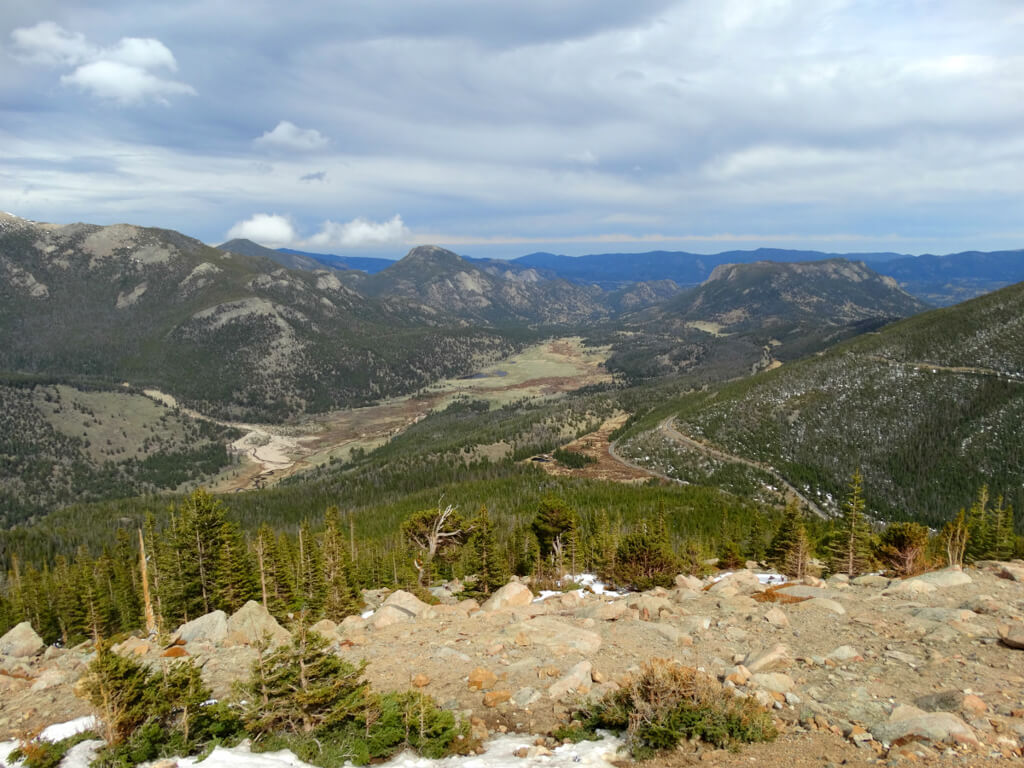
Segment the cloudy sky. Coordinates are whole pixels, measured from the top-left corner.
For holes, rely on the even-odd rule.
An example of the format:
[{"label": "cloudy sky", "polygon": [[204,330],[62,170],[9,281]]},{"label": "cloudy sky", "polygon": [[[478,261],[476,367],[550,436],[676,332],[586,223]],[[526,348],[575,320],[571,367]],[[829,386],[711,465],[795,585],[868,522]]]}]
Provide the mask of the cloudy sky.
[{"label": "cloudy sky", "polygon": [[45,221],[125,222],[174,228],[214,244],[235,236],[322,252],[399,256],[413,244],[438,243],[471,255],[513,256],[542,249],[569,254],[682,248],[702,252],[762,246],[918,253],[1024,247],[1024,8],[1019,0],[434,0],[0,0],[0,209]]}]

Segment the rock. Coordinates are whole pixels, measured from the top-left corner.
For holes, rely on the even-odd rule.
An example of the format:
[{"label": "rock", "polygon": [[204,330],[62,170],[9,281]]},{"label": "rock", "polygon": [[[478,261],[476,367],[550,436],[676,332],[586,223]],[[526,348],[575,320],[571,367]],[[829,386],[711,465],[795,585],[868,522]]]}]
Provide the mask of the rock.
[{"label": "rock", "polygon": [[311,626],[310,629],[319,634],[331,643],[340,642],[341,638],[338,625],[330,619],[322,619]]},{"label": "rock", "polygon": [[779,607],[775,606],[768,610],[763,618],[772,626],[781,628],[788,627],[790,623],[784,611],[782,611]]},{"label": "rock", "polygon": [[555,656],[559,656],[573,652],[586,656],[595,655],[601,646],[602,639],[600,634],[577,626],[567,621],[551,616],[542,616],[512,625],[505,630],[507,635],[517,639],[520,634],[535,646],[542,646]]},{"label": "rock", "polygon": [[669,624],[662,624],[660,623],[653,626],[655,631],[671,643],[681,646],[693,646],[693,639],[676,627]]},{"label": "rock", "polygon": [[967,585],[972,583],[971,577],[961,570],[954,568],[948,568],[940,570],[934,571],[922,574],[911,579],[908,581],[917,581],[929,584],[937,588],[946,588]]},{"label": "rock", "polygon": [[225,639],[228,633],[227,620],[227,614],[221,610],[217,610],[186,623],[180,626],[174,635],[171,643],[208,642],[214,644],[219,644]]},{"label": "rock", "polygon": [[534,703],[541,698],[541,694],[532,687],[522,687],[512,695],[512,701],[518,708],[523,709]]},{"label": "rock", "polygon": [[963,603],[961,607],[977,614],[988,615],[995,615],[1002,612],[1004,606],[992,596],[987,594],[973,596]]},{"label": "rock", "polygon": [[793,609],[801,611],[820,609],[825,610],[836,615],[845,615],[847,610],[837,601],[829,598],[819,597],[815,597],[793,605]]},{"label": "rock", "polygon": [[183,646],[179,645],[174,645],[164,651],[160,656],[167,658],[179,658],[186,657],[189,655]]},{"label": "rock", "polygon": [[759,688],[772,692],[783,694],[793,691],[795,684],[792,678],[787,674],[774,672],[753,674],[749,681]]},{"label": "rock", "polygon": [[748,570],[741,570],[726,575],[709,588],[707,592],[716,594],[727,590],[731,588],[736,590],[736,594],[750,595],[756,592],[763,592],[768,588],[761,583],[756,574]]},{"label": "rock", "polygon": [[582,694],[587,694],[590,690],[592,681],[591,677],[592,665],[590,661],[584,660],[576,664],[569,672],[554,683],[548,689],[548,695],[553,699],[558,699],[572,691]]},{"label": "rock", "polygon": [[489,670],[483,667],[476,667],[470,673],[468,677],[468,687],[472,690],[487,690],[493,687],[497,681],[497,676]]},{"label": "rock", "polygon": [[424,611],[431,607],[428,604],[422,601],[414,595],[404,590],[396,590],[384,600],[382,607],[389,606],[396,606],[403,609],[416,618]]},{"label": "rock", "polygon": [[838,647],[829,653],[826,658],[838,663],[842,663],[852,661],[863,661],[863,657],[856,649],[849,645],[844,645]]},{"label": "rock", "polygon": [[1011,625],[1001,625],[998,629],[999,637],[1002,643],[1011,648],[1020,649],[1024,650],[1024,624],[1017,622]]},{"label": "rock", "polygon": [[724,676],[724,680],[732,683],[738,686],[745,685],[751,678],[751,673],[744,665],[740,664],[727,670]]},{"label": "rock", "polygon": [[416,617],[413,613],[397,605],[386,605],[377,610],[366,622],[366,628],[378,630],[397,624],[411,621]]},{"label": "rock", "polygon": [[594,602],[589,602],[575,612],[578,618],[591,618],[597,620],[614,621],[630,616],[630,610],[625,600],[616,600],[609,602],[604,601]]},{"label": "rock", "polygon": [[895,709],[888,721],[875,725],[870,730],[875,739],[886,745],[902,743],[909,741],[928,741],[941,744],[964,744],[977,747],[979,743],[972,729],[962,720],[950,712],[925,712],[914,707],[903,706]]},{"label": "rock", "polygon": [[918,595],[930,593],[936,591],[936,587],[933,584],[915,579],[909,579],[905,580],[895,580],[891,582],[889,586],[882,591],[882,595],[888,596],[897,595]]},{"label": "rock", "polygon": [[743,661],[743,665],[752,673],[764,672],[774,668],[790,666],[792,660],[789,648],[781,643],[770,648],[749,653]]},{"label": "rock", "polygon": [[20,622],[0,638],[0,654],[17,658],[23,658],[35,655],[45,648],[45,643],[33,629],[29,622]]},{"label": "rock", "polygon": [[150,652],[151,646],[149,642],[140,638],[132,636],[120,643],[114,645],[110,648],[116,654],[127,657],[130,656],[144,656]]},{"label": "rock", "polygon": [[703,582],[698,578],[691,575],[680,574],[675,577],[674,583],[677,587],[694,591],[695,592],[700,592],[703,588]]},{"label": "rock", "polygon": [[658,621],[664,616],[672,616],[678,612],[676,607],[668,598],[645,593],[627,598],[626,603],[627,607],[638,611],[640,619],[646,621]]},{"label": "rock", "polygon": [[419,673],[412,678],[411,683],[413,687],[418,688],[422,688],[426,686],[430,683],[430,678],[426,675],[422,673]]},{"label": "rock", "polygon": [[856,577],[850,582],[855,586],[878,587],[884,588],[889,585],[890,580],[878,574],[868,574]]},{"label": "rock", "polygon": [[999,563],[998,575],[1002,578],[1008,579],[1019,582],[1024,582],[1024,562],[1017,561],[1009,563]]},{"label": "rock", "polygon": [[777,588],[776,592],[792,597],[801,598],[826,598],[833,597],[839,594],[837,590],[821,587],[802,584],[788,584]]},{"label": "rock", "polygon": [[682,631],[689,635],[696,634],[709,629],[711,624],[711,618],[704,616],[684,616],[675,623]]},{"label": "rock", "polygon": [[42,691],[62,684],[67,682],[69,674],[65,671],[54,667],[50,667],[41,672],[37,678],[32,683],[30,690],[34,692]]},{"label": "rock", "polygon": [[513,694],[508,690],[496,690],[494,691],[489,691],[484,695],[483,700],[484,705],[489,708],[497,707],[500,704],[509,701]]},{"label": "rock", "polygon": [[510,582],[499,589],[481,606],[481,610],[490,612],[528,605],[533,601],[534,597],[530,589],[520,582]]},{"label": "rock", "polygon": [[266,641],[273,646],[285,644],[291,641],[291,634],[283,628],[261,603],[250,600],[231,616],[227,621],[227,633],[226,644],[257,646]]},{"label": "rock", "polygon": [[344,618],[337,628],[338,633],[343,636],[352,633],[360,633],[364,631],[366,627],[366,620],[358,615],[351,615]]}]

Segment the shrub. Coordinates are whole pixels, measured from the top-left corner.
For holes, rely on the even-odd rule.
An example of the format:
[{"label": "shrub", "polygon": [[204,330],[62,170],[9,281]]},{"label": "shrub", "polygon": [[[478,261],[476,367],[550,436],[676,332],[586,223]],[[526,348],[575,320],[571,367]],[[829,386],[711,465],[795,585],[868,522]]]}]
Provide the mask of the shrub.
[{"label": "shrub", "polygon": [[901,577],[913,576],[924,571],[927,564],[925,555],[929,537],[929,530],[924,526],[915,522],[896,522],[888,525],[880,535],[876,554],[887,569],[891,570]]},{"label": "shrub", "polygon": [[674,584],[674,577],[679,571],[680,565],[663,536],[649,531],[645,528],[627,535],[620,544],[616,552],[615,564],[609,576],[616,585],[632,587],[640,592],[657,586],[670,587]]},{"label": "shrub", "polygon": [[554,459],[565,467],[577,469],[582,468],[589,464],[596,463],[597,460],[593,457],[579,452],[561,448],[557,448],[552,454]]},{"label": "shrub", "polygon": [[224,704],[208,704],[211,692],[202,682],[199,668],[190,659],[172,661],[162,670],[153,672],[136,660],[115,655],[107,642],[102,644],[89,668],[84,684],[86,696],[95,709],[107,744],[99,751],[94,766],[131,766],[161,757],[198,754],[218,743],[234,743],[241,735],[241,724],[237,715]]},{"label": "shrub", "polygon": [[56,768],[61,762],[67,753],[72,747],[85,740],[97,739],[98,735],[91,731],[84,731],[56,742],[39,741],[35,736],[21,739],[18,747],[5,758],[5,762],[12,764],[17,761],[22,760],[24,768]]},{"label": "shrub", "polygon": [[697,739],[718,747],[734,747],[741,743],[773,740],[777,734],[769,713],[752,699],[739,697],[712,678],[696,670],[666,659],[652,659],[623,687],[606,695],[596,703],[575,712],[573,717],[582,723],[574,732],[561,732],[576,739],[592,738],[599,728],[626,733],[626,744],[634,759],[646,759],[660,751],[671,750],[686,740]]},{"label": "shrub", "polygon": [[253,737],[254,752],[288,748],[304,761],[327,768],[343,765],[347,760],[359,765],[390,756],[407,746],[433,759],[475,747],[464,724],[457,722],[452,712],[441,710],[430,697],[418,692],[375,694],[361,678],[365,665],[354,666],[332,654],[323,638],[300,623],[294,628],[292,644],[274,650],[264,649],[254,663],[250,680],[239,688],[240,696],[246,700],[245,727]]}]

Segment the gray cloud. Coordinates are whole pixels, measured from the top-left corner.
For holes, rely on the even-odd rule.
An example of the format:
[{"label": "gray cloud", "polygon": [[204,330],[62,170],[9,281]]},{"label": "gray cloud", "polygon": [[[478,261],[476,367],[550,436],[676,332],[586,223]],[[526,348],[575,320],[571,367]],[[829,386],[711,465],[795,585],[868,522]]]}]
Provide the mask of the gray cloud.
[{"label": "gray cloud", "polygon": [[[719,243],[719,237],[834,243],[836,236],[901,250],[1020,245],[1019,201],[1024,195],[1024,99],[1024,57],[1019,52],[1024,10],[1003,0],[893,4],[830,0],[619,2],[529,0],[497,6],[466,1],[301,2],[302,12],[283,16],[269,0],[161,3],[145,9],[123,0],[104,0],[102,15],[51,0],[38,0],[33,14],[20,6],[0,30],[10,67],[0,67],[2,171],[17,182],[0,188],[0,207],[35,218],[61,220],[135,216],[212,240],[257,211],[277,211],[298,232],[320,232],[325,221],[389,222],[401,210],[402,238],[360,240],[360,247],[391,247],[401,239],[433,237],[485,249],[515,240],[588,251],[585,242]],[[88,168],[46,162],[69,156],[109,157],[117,185]],[[169,110],[102,110],[76,93],[124,105],[163,100]],[[329,201],[316,183],[331,178]]]}]

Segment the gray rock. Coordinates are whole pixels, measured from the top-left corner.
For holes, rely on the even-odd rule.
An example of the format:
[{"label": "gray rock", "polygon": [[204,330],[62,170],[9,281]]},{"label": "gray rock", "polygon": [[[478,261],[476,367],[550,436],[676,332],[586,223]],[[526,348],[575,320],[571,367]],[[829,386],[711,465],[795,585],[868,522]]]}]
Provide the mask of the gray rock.
[{"label": "gray rock", "polygon": [[385,599],[382,606],[396,606],[406,611],[414,616],[418,616],[430,607],[428,604],[422,601],[414,595],[404,590],[396,590]]},{"label": "gray rock", "polygon": [[411,621],[415,618],[415,614],[408,610],[397,605],[384,605],[373,614],[366,622],[366,627],[370,629],[378,630],[398,624]]},{"label": "gray rock", "polygon": [[630,614],[630,609],[627,605],[625,600],[603,601],[598,601],[590,600],[576,611],[576,616],[580,618],[589,618],[597,620],[613,621],[628,617]]},{"label": "gray rock", "polygon": [[690,590],[694,592],[700,592],[703,588],[703,582],[698,578],[691,575],[680,574],[675,577],[675,583],[676,587]]},{"label": "gray rock", "polygon": [[883,588],[889,585],[890,580],[877,574],[866,574],[855,578],[854,578],[851,583],[856,586],[877,587],[882,587]]},{"label": "gray rock", "polygon": [[524,709],[541,698],[541,694],[532,687],[522,687],[512,695],[512,702],[520,709]]},{"label": "gray rock", "polygon": [[186,623],[180,626],[174,635],[173,642],[207,642],[219,645],[226,637],[228,633],[227,620],[227,614],[221,610],[217,610]]},{"label": "gray rock", "polygon": [[498,590],[481,606],[481,610],[488,612],[510,609],[516,607],[529,605],[533,600],[534,596],[528,587],[518,582],[510,582]]},{"label": "gray rock", "polygon": [[781,643],[769,648],[748,653],[742,664],[751,672],[755,674],[776,668],[789,666],[792,660],[789,648]]},{"label": "gray rock", "polygon": [[227,620],[227,635],[225,642],[236,645],[256,646],[263,642],[265,638],[272,645],[281,645],[290,642],[291,636],[289,632],[283,628],[261,603],[254,601],[249,601]]},{"label": "gray rock", "polygon": [[1004,625],[999,627],[999,636],[1002,643],[1011,648],[1020,649],[1024,650],[1024,624],[1017,622],[1011,625]]},{"label": "gray rock", "polygon": [[548,688],[548,695],[553,699],[558,699],[570,692],[585,694],[589,692],[592,684],[592,665],[590,661],[584,660],[578,663],[565,675],[559,679]]},{"label": "gray rock", "polygon": [[964,699],[964,694],[959,690],[953,689],[925,695],[917,698],[914,703],[919,708],[927,712],[950,712],[960,710]]},{"label": "gray rock", "polygon": [[794,610],[805,611],[819,609],[824,610],[836,615],[845,615],[847,610],[837,601],[829,598],[821,597],[815,597],[793,605]]},{"label": "gray rock", "polygon": [[885,745],[910,741],[925,741],[941,744],[965,744],[977,747],[979,743],[971,727],[956,715],[948,712],[925,712],[914,707],[898,707],[888,721],[876,725],[869,730],[875,739]]},{"label": "gray rock", "polygon": [[709,593],[718,594],[734,588],[734,594],[750,595],[756,592],[763,592],[768,588],[761,583],[756,574],[748,570],[740,570],[727,575],[708,588]]},{"label": "gray rock", "polygon": [[793,691],[795,684],[792,678],[784,673],[770,672],[768,673],[757,673],[752,675],[751,680],[757,687],[769,691],[783,694]]},{"label": "gray rock", "polygon": [[781,628],[788,627],[790,623],[786,614],[778,606],[774,606],[765,613],[764,619],[773,626]]},{"label": "gray rock", "polygon": [[45,648],[45,643],[33,629],[29,622],[21,622],[10,630],[0,638],[0,654],[19,658],[31,657]]},{"label": "gray rock", "polygon": [[516,640],[517,644],[523,639],[527,644],[541,646],[558,656],[573,652],[586,656],[596,653],[601,646],[602,640],[601,635],[553,616],[541,616],[509,626],[504,632]]}]

